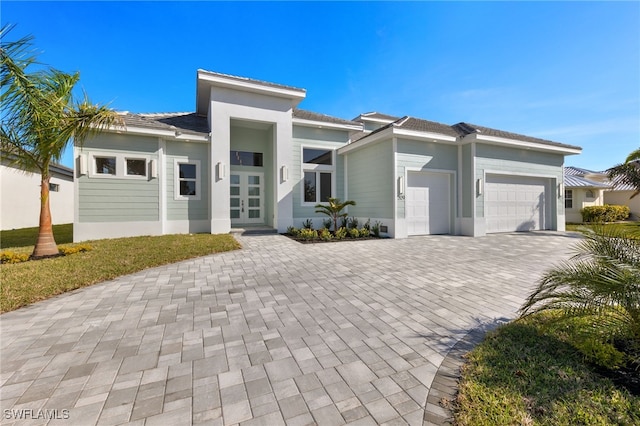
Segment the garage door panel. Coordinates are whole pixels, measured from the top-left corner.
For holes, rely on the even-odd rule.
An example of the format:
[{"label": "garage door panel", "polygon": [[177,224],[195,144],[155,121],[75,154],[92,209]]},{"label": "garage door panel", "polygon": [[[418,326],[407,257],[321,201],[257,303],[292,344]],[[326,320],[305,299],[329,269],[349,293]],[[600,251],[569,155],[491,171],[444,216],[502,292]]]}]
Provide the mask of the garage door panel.
[{"label": "garage door panel", "polygon": [[547,222],[546,218],[547,210],[546,202],[547,198],[547,179],[530,177],[487,174],[486,179],[485,192],[486,196],[485,203],[485,213],[488,233],[540,230],[545,229]]}]

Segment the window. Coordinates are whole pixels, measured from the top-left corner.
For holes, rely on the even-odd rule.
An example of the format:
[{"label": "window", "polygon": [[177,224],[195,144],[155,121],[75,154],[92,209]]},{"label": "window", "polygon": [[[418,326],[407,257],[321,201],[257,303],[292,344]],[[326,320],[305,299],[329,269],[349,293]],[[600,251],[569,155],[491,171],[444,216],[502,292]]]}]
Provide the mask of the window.
[{"label": "window", "polygon": [[302,156],[303,158],[303,203],[307,203],[314,204],[328,201],[333,195],[333,176],[335,172],[334,159],[334,151],[329,149],[307,148],[303,148]]},{"label": "window", "polygon": [[573,191],[568,189],[566,190],[565,191],[565,209],[572,209],[573,207]]},{"label": "window", "polygon": [[53,183],[49,183],[49,191],[54,192],[59,192],[59,184]]},{"label": "window", "polygon": [[96,174],[111,175],[116,175],[116,157],[95,157],[95,166]]},{"label": "window", "polygon": [[126,158],[126,176],[137,176],[146,177],[147,173],[146,172],[147,167],[147,163],[145,159],[132,159]]},{"label": "window", "polygon": [[201,196],[200,191],[200,161],[185,161],[175,160],[175,185],[174,198],[177,200],[187,200],[192,199],[199,200]]},{"label": "window", "polygon": [[263,153],[257,152],[234,151],[230,151],[230,164],[233,165],[245,166],[262,167],[263,165]]},{"label": "window", "polygon": [[594,191],[592,190],[587,190],[586,193],[586,198],[593,199],[595,198]]}]

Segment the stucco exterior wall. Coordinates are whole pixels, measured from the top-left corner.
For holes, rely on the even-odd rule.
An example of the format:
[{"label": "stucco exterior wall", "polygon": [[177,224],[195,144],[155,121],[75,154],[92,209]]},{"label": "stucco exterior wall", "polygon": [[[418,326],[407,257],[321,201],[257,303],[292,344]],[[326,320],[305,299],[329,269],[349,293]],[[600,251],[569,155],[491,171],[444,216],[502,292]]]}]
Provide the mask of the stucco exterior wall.
[{"label": "stucco exterior wall", "polygon": [[632,199],[630,197],[633,195],[634,191],[604,191],[604,203],[614,205],[625,205],[629,206],[631,213],[636,219],[640,218],[640,195],[638,195]]},{"label": "stucco exterior wall", "polygon": [[[0,167],[0,189],[1,193],[0,206],[0,230],[6,230],[39,226],[40,200],[40,174],[32,173],[28,174],[3,164]],[[72,223],[74,219],[74,185],[73,178],[53,173],[50,183],[59,185],[59,192],[50,191],[50,207],[53,225]]]}]

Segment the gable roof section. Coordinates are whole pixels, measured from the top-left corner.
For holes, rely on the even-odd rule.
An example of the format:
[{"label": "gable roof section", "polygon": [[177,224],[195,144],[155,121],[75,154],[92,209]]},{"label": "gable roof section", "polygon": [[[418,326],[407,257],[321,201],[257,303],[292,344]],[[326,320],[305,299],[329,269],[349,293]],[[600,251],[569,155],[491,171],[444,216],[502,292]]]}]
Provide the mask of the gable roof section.
[{"label": "gable roof section", "polygon": [[494,138],[506,139],[516,141],[526,142],[573,151],[577,153],[581,152],[581,148],[579,147],[552,141],[525,135],[490,128],[464,122],[460,122],[453,126],[460,134],[463,138],[469,135],[474,135],[479,139],[490,140]]},{"label": "gable roof section", "polygon": [[376,112],[367,112],[369,113],[364,113],[353,119],[353,121],[365,121],[386,122],[391,122],[396,121],[402,117],[400,117],[389,115]]}]

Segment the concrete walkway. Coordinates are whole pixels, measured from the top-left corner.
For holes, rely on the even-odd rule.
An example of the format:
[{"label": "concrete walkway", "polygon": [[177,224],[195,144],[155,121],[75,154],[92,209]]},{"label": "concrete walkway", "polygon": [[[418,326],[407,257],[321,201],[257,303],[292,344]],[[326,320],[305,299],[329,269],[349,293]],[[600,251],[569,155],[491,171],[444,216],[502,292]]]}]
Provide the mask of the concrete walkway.
[{"label": "concrete walkway", "polygon": [[[568,258],[576,237],[566,233],[495,234],[480,238],[440,236],[303,245],[278,235],[238,237],[244,249],[156,268],[79,290],[0,316],[2,424],[145,425],[233,424],[254,425],[424,424],[437,417],[441,408],[427,400],[435,375],[452,347],[472,330],[512,318],[542,272],[553,263]],[[14,420],[18,416],[32,418],[27,422]]]}]

